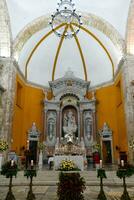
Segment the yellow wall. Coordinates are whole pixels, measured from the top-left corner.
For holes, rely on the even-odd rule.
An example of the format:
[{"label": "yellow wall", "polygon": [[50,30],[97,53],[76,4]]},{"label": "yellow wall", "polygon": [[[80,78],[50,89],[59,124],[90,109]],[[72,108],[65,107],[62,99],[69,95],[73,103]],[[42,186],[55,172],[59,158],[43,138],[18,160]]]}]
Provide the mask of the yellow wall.
[{"label": "yellow wall", "polygon": [[123,92],[122,79],[121,75],[119,75],[114,84],[110,86],[106,86],[98,89],[96,90],[97,108],[97,114],[96,112],[97,118],[97,130],[101,129],[103,126],[104,122],[106,122],[109,126],[111,130],[112,128],[113,134],[113,151],[115,160],[117,161],[119,157],[119,152],[121,151],[125,151],[126,153],[128,149],[127,145],[126,126],[125,118],[124,109]]},{"label": "yellow wall", "polygon": [[122,151],[126,151],[127,153],[128,149],[127,133],[126,126],[125,112],[124,107],[124,98],[123,89],[122,76],[120,75],[116,80],[114,85],[116,89],[116,104],[117,116],[117,120],[118,136],[118,146],[121,152]]},{"label": "yellow wall", "polygon": [[[114,84],[96,89],[96,94],[97,104],[96,106],[97,110],[96,114],[97,118],[97,130],[101,129],[106,121],[113,132],[113,144],[114,156],[117,161],[119,154],[119,150],[115,147],[119,147],[121,151],[127,151],[127,145],[126,128],[125,124],[124,105],[123,96],[122,81],[121,74],[116,79]],[[32,122],[35,122],[39,130],[43,133],[43,106],[42,102],[44,98],[43,90],[38,88],[32,87],[25,84],[23,80],[18,76],[16,78],[16,86],[19,82],[21,86],[21,95],[20,106],[16,105],[17,97],[16,98],[14,107],[13,128],[13,142],[12,149],[20,153],[20,148],[24,146],[26,147],[27,133],[27,129],[31,128]],[[48,93],[49,100],[53,95]],[[90,98],[92,96],[90,92],[87,96]],[[17,91],[16,94],[17,96]]]},{"label": "yellow wall", "polygon": [[17,87],[18,81],[22,87],[21,96],[21,105],[18,106],[16,103],[17,103],[17,97],[16,95],[14,106],[13,126],[12,132],[13,142],[12,146],[12,150],[14,150],[18,153],[20,153],[20,147],[21,149],[24,145],[26,148],[27,138],[27,132],[31,127],[33,122],[35,122],[38,129],[43,133],[43,104],[42,102],[44,98],[43,90],[26,85],[22,79],[17,75],[16,80],[16,94],[17,92]]}]

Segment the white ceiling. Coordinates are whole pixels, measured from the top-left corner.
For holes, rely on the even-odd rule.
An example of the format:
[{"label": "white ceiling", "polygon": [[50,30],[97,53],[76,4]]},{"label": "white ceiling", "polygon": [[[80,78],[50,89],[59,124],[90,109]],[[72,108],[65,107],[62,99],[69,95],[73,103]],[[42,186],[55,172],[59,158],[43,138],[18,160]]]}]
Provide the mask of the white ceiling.
[{"label": "white ceiling", "polygon": [[[73,0],[76,6],[76,9],[83,12],[92,13],[98,16],[103,18],[113,25],[119,32],[123,37],[125,36],[125,32],[127,19],[130,0]],[[35,19],[43,15],[54,12],[58,1],[56,0],[6,0],[7,2],[11,20],[11,24],[13,36],[15,38],[18,33],[30,22]]]},{"label": "white ceiling", "polygon": [[[74,0],[76,5],[76,9],[82,12],[92,13],[103,18],[111,24],[112,24],[117,31],[125,38],[125,32],[127,20],[129,6],[130,0]],[[87,34],[80,31],[78,34],[78,36],[83,52],[87,68],[88,78],[91,82],[92,86],[108,81],[112,79],[112,69],[111,64],[107,56],[104,51],[94,40],[90,38]],[[11,21],[11,27],[14,39],[20,31],[29,23],[33,20],[40,16],[52,13],[55,9],[57,4],[57,0],[7,0],[7,3],[10,15]],[[53,34],[49,37],[42,43],[34,54],[28,66],[28,80],[41,85],[46,86],[51,79],[54,60],[58,44],[59,44],[59,38]],[[58,60],[55,75],[55,79],[63,76],[69,67],[70,69],[75,72],[75,76],[84,79],[84,75],[82,62],[80,56],[76,43],[74,39],[64,40]],[[28,57],[31,51],[36,44],[43,35],[50,31],[50,26],[33,35],[26,43],[23,48],[20,55],[19,60],[20,69],[24,73],[25,64]],[[101,32],[90,27],[85,27],[92,31],[102,42],[106,47],[111,55],[115,65],[115,69],[117,69],[117,65],[121,57],[119,53],[110,40]]]},{"label": "white ceiling", "polygon": [[[108,81],[112,79],[112,69],[111,64],[106,54],[102,48],[87,34],[80,31],[78,34],[79,41],[81,45],[83,52],[87,68],[88,78],[91,82],[91,86],[98,84]],[[28,80],[35,82],[42,85],[48,85],[48,81],[52,79],[52,70],[58,44],[59,44],[59,38],[53,33],[51,36],[42,43],[34,54],[28,66]],[[69,67],[73,71],[74,71],[76,76],[80,78],[84,79],[84,74],[83,67],[79,51],[77,47],[76,43],[74,39],[65,39],[62,46],[59,56],[56,69],[55,78],[56,79],[63,76]],[[20,55],[19,62],[20,67],[24,74],[26,62],[31,51],[31,47],[33,48],[42,36],[50,30],[50,27],[49,27],[35,34],[25,45]],[[119,61],[120,57],[119,53],[116,49],[112,43],[105,35],[98,31],[90,27],[90,30],[98,37],[99,37],[110,53],[113,59],[115,66],[115,71],[117,68],[117,64]]]}]

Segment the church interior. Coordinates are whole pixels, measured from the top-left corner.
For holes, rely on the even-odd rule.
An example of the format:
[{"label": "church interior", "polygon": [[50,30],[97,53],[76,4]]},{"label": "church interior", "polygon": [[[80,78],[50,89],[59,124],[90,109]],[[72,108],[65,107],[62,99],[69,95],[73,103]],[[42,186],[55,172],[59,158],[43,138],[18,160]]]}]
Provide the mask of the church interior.
[{"label": "church interior", "polygon": [[62,0],[58,2],[53,0],[24,1],[12,0],[0,0],[0,109],[0,138],[4,139],[8,144],[8,153],[14,152],[17,156],[21,158],[26,150],[33,152],[33,156],[34,162],[37,162],[39,157],[39,145],[44,147],[43,154],[43,162],[56,155],[83,155],[88,160],[88,164],[94,161],[94,153],[98,152],[100,157],[105,165],[112,166],[117,165],[121,160],[132,163],[134,162],[134,156],[133,152],[134,146],[134,19],[134,0],[101,0],[103,1],[96,0],[92,1],[86,0]]}]

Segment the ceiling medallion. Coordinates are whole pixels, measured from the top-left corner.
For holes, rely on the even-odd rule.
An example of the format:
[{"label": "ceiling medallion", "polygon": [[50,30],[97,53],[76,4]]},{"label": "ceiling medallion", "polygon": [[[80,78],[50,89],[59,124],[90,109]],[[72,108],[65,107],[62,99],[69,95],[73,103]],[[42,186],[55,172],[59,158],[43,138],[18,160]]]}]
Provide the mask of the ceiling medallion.
[{"label": "ceiling medallion", "polygon": [[[80,31],[80,26],[82,25],[81,16],[81,15],[76,13],[75,10],[76,12],[75,4],[71,1],[73,0],[59,0],[61,1],[57,4],[57,8],[55,13],[51,15],[51,20],[49,24],[50,24],[52,29],[56,35],[60,37],[64,36],[66,38],[71,38],[75,35]],[[55,30],[56,27],[61,24],[65,24],[64,23],[68,25],[68,27],[66,30],[65,26],[63,26],[57,30]],[[77,26],[73,26],[73,24],[77,24]]]}]

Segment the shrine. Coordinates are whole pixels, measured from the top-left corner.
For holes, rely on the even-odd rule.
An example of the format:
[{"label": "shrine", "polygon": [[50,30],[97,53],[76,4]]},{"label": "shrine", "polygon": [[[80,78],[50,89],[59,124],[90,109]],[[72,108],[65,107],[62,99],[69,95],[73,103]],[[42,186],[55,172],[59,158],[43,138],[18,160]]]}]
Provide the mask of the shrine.
[{"label": "shrine", "polygon": [[[95,97],[89,101],[86,97],[86,93],[88,92],[90,86],[90,82],[87,82],[74,76],[72,71],[68,70],[63,78],[58,79],[54,81],[49,82],[50,87],[53,93],[53,98],[50,100],[44,100],[44,111],[45,115],[44,120],[45,126],[44,135],[46,135],[47,154],[51,156],[55,154],[75,154],[77,155],[82,154],[91,155],[93,150],[93,144],[96,139],[96,131],[95,133],[96,127],[95,120],[96,102]],[[67,144],[70,144],[68,147]],[[83,151],[84,148],[84,153]],[[70,146],[70,150],[69,147]]]}]

